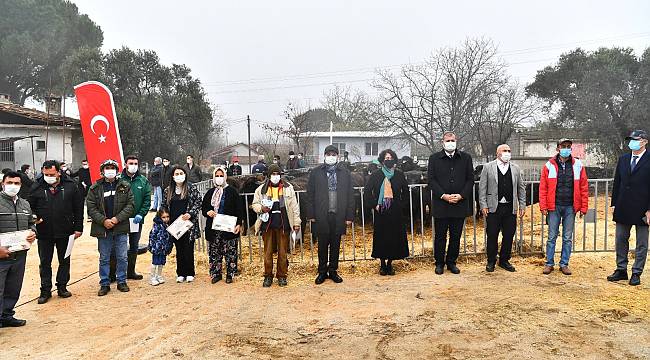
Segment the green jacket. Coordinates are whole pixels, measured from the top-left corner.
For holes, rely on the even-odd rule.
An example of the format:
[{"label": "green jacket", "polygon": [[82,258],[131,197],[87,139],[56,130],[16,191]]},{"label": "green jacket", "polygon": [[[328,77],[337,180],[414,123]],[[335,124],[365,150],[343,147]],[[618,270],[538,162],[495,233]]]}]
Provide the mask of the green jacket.
[{"label": "green jacket", "polygon": [[127,173],[125,168],[120,179],[127,181],[130,184],[134,199],[134,215],[138,214],[145,218],[151,206],[151,185],[147,178],[139,173],[139,171],[131,178]]},{"label": "green jacket", "polygon": [[[130,231],[129,218],[133,217],[134,213],[134,196],[129,183],[122,179],[115,179],[119,182],[116,187],[116,192],[114,200],[114,213],[119,222],[112,230],[114,234],[128,234]],[[96,237],[106,237],[107,231],[103,224],[106,219],[104,203],[104,190],[103,186],[105,181],[103,177],[90,187],[86,198],[86,202],[88,214],[92,221],[91,230],[91,236]]]}]

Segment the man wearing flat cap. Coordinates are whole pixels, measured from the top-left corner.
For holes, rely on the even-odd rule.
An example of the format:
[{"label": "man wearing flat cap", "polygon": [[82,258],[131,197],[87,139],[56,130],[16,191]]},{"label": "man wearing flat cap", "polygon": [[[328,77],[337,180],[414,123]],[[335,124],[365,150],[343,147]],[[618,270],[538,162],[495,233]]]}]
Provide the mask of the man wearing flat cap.
[{"label": "man wearing flat cap", "polygon": [[616,258],[617,266],[615,272],[606,279],[610,281],[628,280],[627,268],[628,264],[629,240],[631,227],[635,225],[636,241],[635,258],[629,283],[633,286],[640,285],[640,278],[647,258],[650,212],[650,155],[645,155],[648,142],[648,134],[643,130],[634,130],[626,139],[626,146],[632,151],[621,156],[618,161],[615,174],[611,204],[614,208],[613,219],[616,223],[615,237],[616,241]]},{"label": "man wearing flat cap", "polygon": [[352,182],[350,171],[337,162],[339,153],[337,146],[329,145],[324,150],[325,162],[310,172],[307,188],[307,201],[306,216],[312,223],[312,232],[316,234],[318,239],[318,275],[315,280],[315,284],[321,284],[328,278],[337,283],[344,281],[337,272],[338,267],[341,238],[346,232],[347,226],[352,224],[354,209],[354,202]]},{"label": "man wearing flat cap", "polygon": [[562,223],[562,247],[559,266],[561,272],[565,275],[571,275],[572,273],[568,266],[571,253],[576,214],[585,215],[588,209],[588,181],[585,168],[581,160],[572,156],[572,141],[568,139],[560,139],[557,143],[557,154],[546,163],[541,173],[539,192],[539,204],[542,214],[548,217],[548,239],[546,247],[546,263],[542,273],[549,275],[553,270],[555,264],[554,260],[556,240],[559,234],[559,228]]}]

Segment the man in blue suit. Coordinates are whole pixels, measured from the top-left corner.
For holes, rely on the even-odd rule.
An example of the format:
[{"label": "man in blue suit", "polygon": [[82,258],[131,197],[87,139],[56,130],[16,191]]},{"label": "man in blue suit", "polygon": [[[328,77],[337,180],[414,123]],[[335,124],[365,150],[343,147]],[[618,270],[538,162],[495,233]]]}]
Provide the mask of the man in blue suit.
[{"label": "man in blue suit", "polygon": [[616,255],[617,267],[614,273],[607,277],[608,281],[628,280],[627,267],[628,263],[629,241],[630,231],[633,225],[636,229],[636,242],[635,259],[629,284],[635,286],[640,284],[640,277],[643,271],[647,256],[650,214],[650,154],[646,154],[646,147],[648,143],[648,134],[642,130],[634,130],[626,139],[631,152],[620,157],[616,169],[613,187],[612,204],[615,208],[613,218],[616,223]]}]

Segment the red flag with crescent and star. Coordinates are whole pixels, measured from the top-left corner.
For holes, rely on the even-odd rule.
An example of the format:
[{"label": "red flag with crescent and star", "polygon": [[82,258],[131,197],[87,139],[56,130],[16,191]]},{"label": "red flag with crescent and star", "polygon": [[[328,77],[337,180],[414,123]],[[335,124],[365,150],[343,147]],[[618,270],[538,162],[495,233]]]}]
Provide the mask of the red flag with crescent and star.
[{"label": "red flag with crescent and star", "polygon": [[104,84],[93,81],[88,81],[75,86],[74,88],[78,106],[86,153],[92,181],[94,182],[101,177],[100,166],[104,160],[111,159],[117,161],[121,172],[124,162],[121,139],[112,94]]}]

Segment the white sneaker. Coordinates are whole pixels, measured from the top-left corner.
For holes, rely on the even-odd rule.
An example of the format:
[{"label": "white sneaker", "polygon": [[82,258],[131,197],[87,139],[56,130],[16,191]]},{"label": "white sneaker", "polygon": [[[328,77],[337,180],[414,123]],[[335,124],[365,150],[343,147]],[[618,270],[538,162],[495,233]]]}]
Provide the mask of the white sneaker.
[{"label": "white sneaker", "polygon": [[159,285],[159,282],[157,278],[157,265],[152,265],[150,277],[150,285],[155,286]]},{"label": "white sneaker", "polygon": [[151,276],[150,283],[150,285],[155,286],[159,285],[160,283],[157,278],[156,276]]},{"label": "white sneaker", "polygon": [[181,276],[178,276],[176,280],[177,283],[181,283],[185,282],[185,277]]},{"label": "white sneaker", "polygon": [[165,283],[165,280],[163,276],[162,275],[163,267],[164,267],[163,265],[159,265],[158,267],[157,274],[157,279],[160,285]]},{"label": "white sneaker", "polygon": [[189,283],[194,281],[194,276],[187,276],[186,281]]}]

